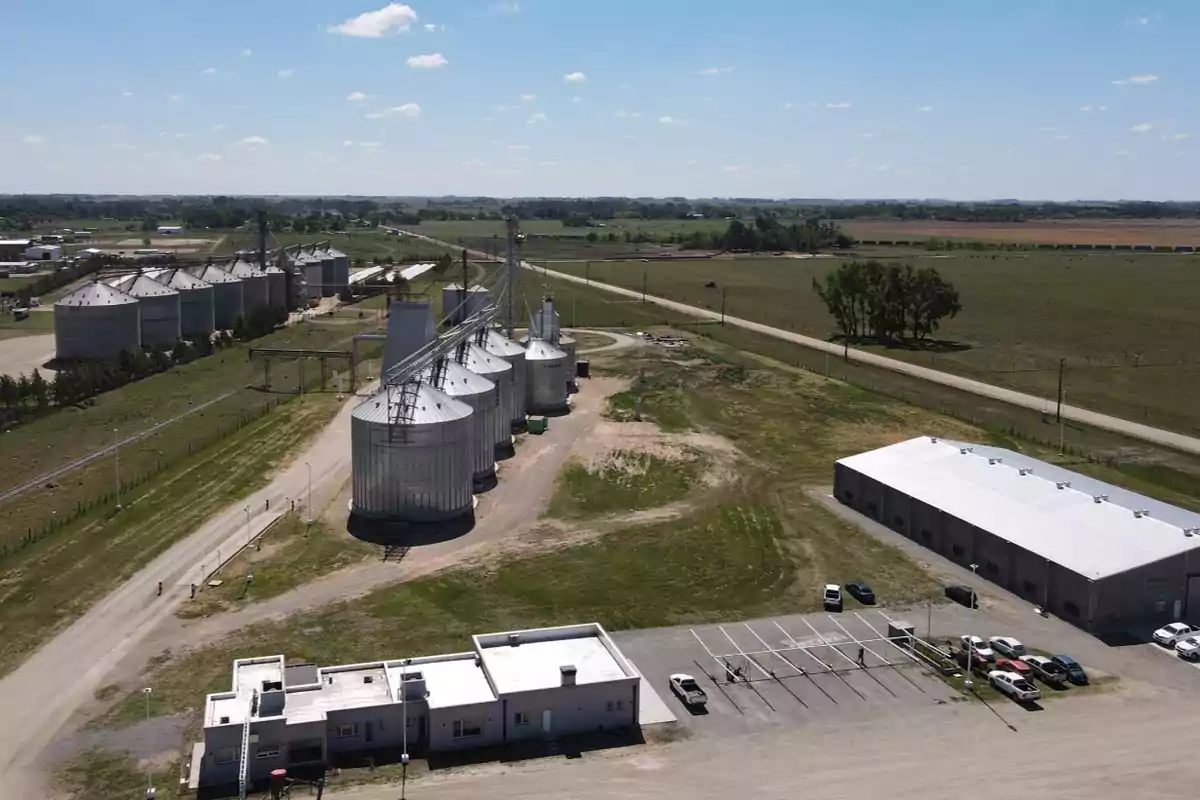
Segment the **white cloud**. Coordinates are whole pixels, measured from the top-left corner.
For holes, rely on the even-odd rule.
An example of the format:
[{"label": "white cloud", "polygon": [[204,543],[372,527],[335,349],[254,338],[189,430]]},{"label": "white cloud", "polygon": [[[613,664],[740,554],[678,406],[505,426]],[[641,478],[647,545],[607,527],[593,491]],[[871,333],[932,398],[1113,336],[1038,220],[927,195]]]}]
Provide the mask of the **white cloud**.
[{"label": "white cloud", "polygon": [[180,94],[170,94],[167,98],[169,102],[174,103],[178,103],[182,102],[183,98]]},{"label": "white cloud", "polygon": [[587,79],[585,73],[580,71],[576,71],[564,75],[564,81],[574,83],[584,83]]},{"label": "white cloud", "polygon": [[489,7],[487,13],[491,15],[514,15],[520,13],[520,8],[519,3],[511,0],[503,2],[496,2]]},{"label": "white cloud", "polygon": [[698,74],[703,75],[709,75],[728,74],[734,70],[734,66],[719,66],[717,67],[710,67],[699,70]]},{"label": "white cloud", "polygon": [[128,151],[135,151],[141,149],[135,145],[131,144],[127,142],[117,142],[112,145],[113,149]]},{"label": "white cloud", "polygon": [[678,119],[668,115],[664,115],[659,118],[659,123],[666,125],[682,125],[686,124],[686,120]]},{"label": "white cloud", "polygon": [[923,113],[928,113],[933,111],[934,107],[931,105],[925,105],[918,108],[917,111]]},{"label": "white cloud", "polygon": [[439,53],[434,53],[430,54],[420,55],[409,57],[406,61],[408,67],[416,69],[436,69],[446,66],[449,62]]},{"label": "white cloud", "polygon": [[406,32],[417,19],[417,15],[413,9],[406,5],[393,2],[375,11],[366,12],[329,28],[328,32],[362,38],[380,38],[394,30]]},{"label": "white cloud", "polygon": [[127,89],[123,89],[120,94],[124,97],[131,97],[135,94],[133,92]]},{"label": "white cloud", "polygon": [[215,132],[221,131],[227,129],[227,124],[223,123],[219,123],[212,126],[211,130]]},{"label": "white cloud", "polygon": [[1141,123],[1133,126],[1130,129],[1131,132],[1135,132],[1142,133],[1147,132],[1153,129],[1154,125],[1151,123]]},{"label": "white cloud", "polygon": [[410,118],[415,118],[419,116],[421,112],[420,106],[415,103],[405,103],[405,104],[380,111],[370,113],[366,115],[366,119],[381,119],[391,116],[398,115]]},{"label": "white cloud", "polygon": [[636,119],[642,116],[640,112],[630,112],[623,110],[617,110],[614,114],[617,118],[624,119]]},{"label": "white cloud", "polygon": [[1152,20],[1150,17],[1137,17],[1126,20],[1125,25],[1131,27],[1143,27],[1150,24]]},{"label": "white cloud", "polygon": [[23,137],[22,144],[33,146],[44,146],[48,141],[45,136],[38,134],[30,134]]},{"label": "white cloud", "polygon": [[240,55],[244,58],[248,58],[252,56],[253,52],[250,48],[245,48],[240,51]]},{"label": "white cloud", "polygon": [[526,125],[533,125],[547,122],[548,118],[546,114],[542,112],[538,112],[531,115],[526,121]]},{"label": "white cloud", "polygon": [[825,108],[829,109],[838,110],[850,108],[853,105],[849,102],[842,101],[840,102],[829,102],[825,104]]},{"label": "white cloud", "polygon": [[558,161],[554,161],[545,161],[539,162],[539,166],[544,167],[554,167],[558,165]]},{"label": "white cloud", "polygon": [[876,171],[885,172],[890,170],[891,166],[890,164],[883,164],[876,167]]},{"label": "white cloud", "polygon": [[1046,126],[1038,128],[1039,132],[1050,133],[1057,131],[1057,128],[1052,126]]},{"label": "white cloud", "polygon": [[1059,134],[1055,136],[1054,137],[1055,140],[1067,140],[1070,138],[1069,135],[1065,134]]},{"label": "white cloud", "polygon": [[783,110],[791,110],[795,108],[795,104],[791,102],[787,102],[782,105]]},{"label": "white cloud", "polygon": [[1181,141],[1190,138],[1190,133],[1175,133],[1171,138],[1176,141]]},{"label": "white cloud", "polygon": [[860,134],[860,137],[864,139],[872,139],[880,137],[882,134],[878,132],[867,132]]},{"label": "white cloud", "polygon": [[278,77],[284,79],[291,78],[295,74],[295,70],[291,68],[286,68],[278,71]]},{"label": "white cloud", "polygon": [[1103,112],[1107,111],[1107,106],[1103,105],[1085,105],[1080,107],[1080,111],[1087,113],[1098,112]]},{"label": "white cloud", "polygon": [[191,137],[191,133],[175,133],[173,138],[180,139],[186,139]]},{"label": "white cloud", "polygon": [[347,101],[354,102],[361,102],[369,97],[364,93],[356,91],[349,94],[346,98]]},{"label": "white cloud", "polygon": [[357,143],[359,147],[366,149],[376,149],[381,147],[383,143],[376,141],[361,141]]},{"label": "white cloud", "polygon": [[536,100],[536,95],[531,93],[527,93],[520,96],[520,101],[524,103],[532,102]]},{"label": "white cloud", "polygon": [[462,166],[470,168],[481,168],[485,166],[485,162],[479,158],[475,158],[462,162]]},{"label": "white cloud", "polygon": [[507,146],[508,150],[518,151],[529,150],[531,146],[523,144],[511,144]]},{"label": "white cloud", "polygon": [[217,71],[215,67],[209,67],[202,71],[201,75],[207,76],[216,74]]},{"label": "white cloud", "polygon": [[423,26],[427,32],[433,32],[437,30],[437,25],[432,23],[428,23]]},{"label": "white cloud", "polygon": [[581,97],[579,96],[574,96],[571,100],[572,104],[581,104],[583,101]]},{"label": "white cloud", "polygon": [[249,148],[255,148],[269,146],[270,142],[265,137],[257,136],[249,136],[251,137],[246,137],[236,142],[237,146]]},{"label": "white cloud", "polygon": [[727,165],[721,168],[724,172],[737,172],[745,170],[745,165],[737,164],[735,165]]},{"label": "white cloud", "polygon": [[1144,74],[1140,75],[1135,75],[1125,79],[1112,81],[1113,85],[1146,85],[1154,83],[1159,80],[1158,76],[1153,74]]},{"label": "white cloud", "polygon": [[103,131],[119,131],[123,130],[123,125],[114,123],[115,124],[102,124],[99,128]]},{"label": "white cloud", "polygon": [[198,156],[197,160],[202,162],[211,163],[219,162],[223,159],[220,155],[211,153],[203,153]]}]

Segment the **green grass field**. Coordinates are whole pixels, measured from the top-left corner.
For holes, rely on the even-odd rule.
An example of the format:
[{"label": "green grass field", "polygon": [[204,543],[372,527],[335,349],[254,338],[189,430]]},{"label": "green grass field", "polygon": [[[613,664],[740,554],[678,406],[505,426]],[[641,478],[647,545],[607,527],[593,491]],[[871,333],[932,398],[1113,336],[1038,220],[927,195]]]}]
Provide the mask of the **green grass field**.
[{"label": "green grass field", "polygon": [[[268,247],[314,244],[319,241],[328,241],[331,246],[347,254],[353,264],[361,260],[369,265],[375,258],[383,259],[389,256],[398,261],[420,260],[433,258],[446,252],[451,252],[457,256],[457,251],[448,251],[444,248],[398,236],[387,236],[381,231],[371,230],[319,234],[272,233],[268,241]],[[254,249],[257,245],[256,235],[250,231],[204,231],[205,235],[214,238],[225,236],[215,253],[228,254],[240,249]]]},{"label": "green grass field", "polygon": [[699,457],[683,459],[667,459],[644,452],[632,451],[609,454],[604,463],[591,467],[578,463],[569,463],[561,474],[547,513],[554,517],[571,518],[659,507],[684,499],[695,486],[704,462]]},{"label": "green grass field", "polygon": [[0,340],[25,336],[46,335],[54,332],[54,317],[53,312],[31,312],[25,320],[16,320],[11,313],[0,313]]},{"label": "green grass field", "polygon": [[[936,336],[948,342],[941,351],[867,347],[887,355],[1048,397],[1055,396],[1059,358],[1067,360],[1066,388],[1069,402],[1153,425],[1195,434],[1200,431],[1194,398],[1200,387],[1200,327],[1190,321],[1200,299],[1200,260],[1194,256],[1026,254],[966,254],[920,259],[917,264],[934,266],[958,287],[965,310],[956,319],[947,321]],[[593,279],[639,290],[644,286],[652,294],[715,310],[720,309],[722,288],[728,314],[823,338],[835,333],[831,318],[810,285],[837,264],[829,259],[746,258],[679,262],[594,262],[585,268]],[[584,264],[560,264],[555,269],[584,276]]]}]

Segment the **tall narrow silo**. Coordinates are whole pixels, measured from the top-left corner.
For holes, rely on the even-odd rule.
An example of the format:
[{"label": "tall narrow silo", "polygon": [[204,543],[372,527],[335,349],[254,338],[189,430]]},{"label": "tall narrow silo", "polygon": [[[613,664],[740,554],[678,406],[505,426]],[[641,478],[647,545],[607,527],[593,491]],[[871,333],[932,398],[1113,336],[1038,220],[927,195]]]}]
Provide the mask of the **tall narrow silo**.
[{"label": "tall narrow silo", "polygon": [[214,291],[214,323],[217,330],[231,329],[239,315],[243,315],[243,285],[241,280],[215,265],[209,265],[188,269],[189,273],[212,286]]},{"label": "tall narrow silo", "polygon": [[465,299],[463,305],[463,320],[479,312],[491,302],[491,296],[489,291],[485,288],[479,285],[475,285],[468,288],[465,294]]},{"label": "tall narrow silo", "polygon": [[471,513],[473,503],[474,432],[471,408],[424,382],[414,381],[381,390],[353,410],[351,422],[352,468],[352,509],[355,514],[366,518],[418,522],[442,521]]},{"label": "tall narrow silo", "polygon": [[275,310],[282,311],[288,310],[291,304],[288,296],[287,283],[287,274],[285,270],[275,265],[269,265],[265,271],[267,277],[269,301],[270,307]]},{"label": "tall narrow silo", "polygon": [[334,270],[333,281],[335,289],[335,293],[340,291],[349,285],[350,268],[350,260],[348,255],[331,246],[327,246],[326,251],[334,260]]},{"label": "tall narrow silo", "polygon": [[145,274],[137,273],[112,280],[109,284],[138,299],[142,347],[149,348],[160,347],[173,348],[181,336],[181,300],[180,293]]},{"label": "tall narrow silo", "polygon": [[528,413],[549,413],[560,412],[568,407],[568,383],[565,372],[566,361],[567,357],[565,353],[548,342],[540,339],[533,339],[528,342],[526,350],[527,383],[526,387],[527,409]]},{"label": "tall narrow silo", "polygon": [[455,282],[442,287],[442,317],[449,323],[453,325],[459,324],[465,316],[463,315],[465,296],[463,287]]},{"label": "tall narrow silo", "polygon": [[558,348],[562,350],[566,355],[567,359],[565,367],[568,384],[572,387],[576,385],[577,355],[577,341],[567,333],[560,330],[557,343]]},{"label": "tall narrow silo", "polygon": [[520,428],[526,421],[527,381],[526,352],[524,348],[495,329],[486,329],[479,332],[477,341],[486,351],[503,359],[513,366],[512,398],[509,408],[511,427]]},{"label": "tall narrow silo", "polygon": [[383,361],[381,371],[385,372],[394,365],[405,360],[436,338],[436,333],[428,302],[393,302],[389,309]]},{"label": "tall narrow silo", "polygon": [[496,387],[498,402],[498,409],[488,422],[495,450],[502,453],[508,453],[512,446],[511,424],[514,375],[514,367],[502,358],[493,354],[469,340],[458,345],[454,354],[455,361],[476,374],[492,382]]},{"label": "tall narrow silo", "polygon": [[312,258],[316,259],[320,266],[320,297],[331,297],[337,294],[335,283],[335,257],[327,250],[313,246],[309,254]]},{"label": "tall narrow silo", "polygon": [[139,300],[107,284],[95,282],[84,285],[57,301],[54,307],[56,358],[63,360],[116,359],[122,351],[132,354],[139,351],[141,339]]},{"label": "tall narrow silo", "polygon": [[270,306],[269,283],[267,275],[256,265],[241,259],[237,259],[225,268],[227,272],[242,281],[243,299],[243,314],[248,315],[262,308],[266,308]]},{"label": "tall narrow silo", "polygon": [[180,293],[180,334],[182,338],[189,339],[211,336],[215,329],[214,287],[182,269],[167,269],[147,273],[157,281]]},{"label": "tall narrow silo", "polygon": [[422,381],[430,384],[442,392],[468,405],[473,410],[471,429],[473,477],[476,487],[482,488],[495,476],[495,431],[500,411],[498,390],[494,383],[476,374],[449,358],[439,358],[421,373]]}]

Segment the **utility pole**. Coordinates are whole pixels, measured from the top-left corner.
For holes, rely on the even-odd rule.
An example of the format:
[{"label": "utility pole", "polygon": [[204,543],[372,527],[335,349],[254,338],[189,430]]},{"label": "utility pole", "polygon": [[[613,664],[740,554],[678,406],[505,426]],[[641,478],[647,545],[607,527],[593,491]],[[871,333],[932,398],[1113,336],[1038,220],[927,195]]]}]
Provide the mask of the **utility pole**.
[{"label": "utility pole", "polygon": [[119,449],[120,445],[118,428],[114,428],[114,444],[115,466],[116,500],[116,508],[118,511],[122,509],[121,498],[121,481],[119,459]]},{"label": "utility pole", "polygon": [[[1059,418],[1060,437],[1059,448],[1059,457],[1063,458],[1065,454],[1065,423],[1060,413]],[[1059,397],[1060,409],[1064,398],[1065,398],[1065,390],[1060,390],[1060,399]]]},{"label": "utility pole", "polygon": [[642,296],[642,304],[646,304],[647,271],[646,267],[643,266]]},{"label": "utility pole", "polygon": [[514,300],[517,290],[518,282],[517,277],[518,267],[520,234],[518,221],[515,215],[510,215],[506,220],[507,244],[507,281],[508,285],[506,317],[506,336],[511,339],[514,335]]},{"label": "utility pole", "polygon": [[[146,800],[154,800],[156,793],[153,784],[153,776],[151,764],[147,763],[147,781]],[[152,687],[144,687],[142,690],[145,700],[145,710],[146,722],[149,723],[150,719],[150,700],[152,691]]]},{"label": "utility pole", "polygon": [[590,286],[590,261],[585,262],[585,285]]},{"label": "utility pole", "polygon": [[257,209],[256,214],[258,237],[257,244],[259,269],[266,269],[267,215],[265,209]]},{"label": "utility pole", "polygon": [[305,465],[308,471],[308,489],[307,512],[307,525],[311,526],[313,520],[312,509],[312,472],[311,463],[306,461]]},{"label": "utility pole", "polygon": [[466,296],[466,291],[469,285],[469,269],[466,249],[463,249],[461,255],[463,279],[463,283],[462,283],[464,294],[464,303]]},{"label": "utility pole", "polygon": [[723,286],[721,292],[721,319],[720,323],[723,327],[725,324],[726,295],[726,287]]},{"label": "utility pole", "polygon": [[1060,358],[1058,377],[1057,408],[1056,409],[1056,421],[1061,423],[1062,417],[1062,410],[1064,390],[1064,375],[1066,362],[1066,358]]}]

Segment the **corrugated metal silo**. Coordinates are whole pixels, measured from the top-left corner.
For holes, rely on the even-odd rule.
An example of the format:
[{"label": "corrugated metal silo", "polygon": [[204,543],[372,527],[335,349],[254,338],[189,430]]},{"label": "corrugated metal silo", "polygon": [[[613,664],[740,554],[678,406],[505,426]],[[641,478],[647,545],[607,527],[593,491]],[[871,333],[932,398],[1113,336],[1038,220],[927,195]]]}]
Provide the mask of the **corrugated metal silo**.
[{"label": "corrugated metal silo", "polygon": [[320,297],[331,297],[337,294],[337,290],[335,286],[335,257],[325,250],[314,247],[310,254],[313,258],[318,260],[320,265]]},{"label": "corrugated metal silo", "polygon": [[428,302],[393,302],[390,306],[389,310],[383,362],[381,368],[384,372],[394,365],[406,359],[435,339],[436,333]]},{"label": "corrugated metal silo", "polygon": [[452,324],[459,324],[463,318],[464,289],[460,284],[452,283],[443,287],[442,294],[442,317]]},{"label": "corrugated metal silo", "polygon": [[114,359],[123,350],[132,353],[138,352],[141,342],[139,300],[106,284],[97,282],[84,285],[56,302],[54,310],[56,357],[64,360],[87,359]]},{"label": "corrugated metal silo", "polygon": [[328,254],[334,258],[334,270],[333,281],[335,288],[335,292],[339,292],[349,285],[350,268],[350,260],[348,255],[331,246],[327,248]]},{"label": "corrugated metal silo", "polygon": [[243,301],[243,313],[247,315],[261,308],[267,308],[270,304],[269,282],[267,274],[256,265],[244,260],[238,259],[227,266],[225,271],[242,281]]},{"label": "corrugated metal silo", "polygon": [[187,270],[195,277],[211,285],[214,291],[214,327],[219,330],[232,328],[238,316],[243,313],[243,284],[241,280],[215,265],[208,265]]},{"label": "corrugated metal silo", "polygon": [[565,371],[567,355],[561,350],[542,339],[529,340],[526,350],[527,383],[526,387],[527,409],[528,413],[552,413],[567,409],[568,383]]},{"label": "corrugated metal silo", "polygon": [[484,287],[476,285],[469,288],[466,292],[466,297],[463,310],[463,319],[465,319],[473,314],[478,313],[482,308],[490,303],[491,299],[490,293]]},{"label": "corrugated metal silo", "polygon": [[459,344],[455,352],[455,360],[475,374],[488,380],[495,385],[498,399],[498,408],[489,421],[491,436],[495,449],[499,451],[509,451],[512,445],[511,425],[514,376],[513,366],[501,357],[492,354],[472,341]]},{"label": "corrugated metal silo", "polygon": [[167,269],[147,273],[157,281],[177,291],[180,297],[180,335],[184,338],[210,337],[215,330],[214,287],[182,269]]},{"label": "corrugated metal silo", "polygon": [[181,300],[179,292],[159,282],[148,275],[137,273],[111,280],[110,285],[138,299],[142,346],[148,348],[159,346],[172,348],[181,337]]},{"label": "corrugated metal silo", "polygon": [[519,427],[525,424],[527,392],[527,382],[526,351],[523,347],[504,336],[498,329],[487,329],[480,332],[477,342],[488,352],[503,359],[513,366],[513,384],[511,388],[511,402],[509,408],[510,422],[513,427]]},{"label": "corrugated metal silo", "polygon": [[495,460],[494,445],[496,436],[495,431],[500,412],[499,393],[495,384],[448,358],[441,358],[421,373],[422,381],[428,383],[448,395],[468,405],[473,410],[471,439],[473,479],[477,485],[486,482],[495,475]]},{"label": "corrugated metal silo", "polygon": [[352,501],[354,513],[364,517],[419,522],[441,521],[470,513],[473,505],[472,482],[474,449],[473,412],[471,407],[452,398],[424,382],[414,382],[379,392],[354,409],[351,422],[352,468]]},{"label": "corrugated metal silo", "polygon": [[576,382],[577,341],[570,335],[560,330],[557,343],[558,348],[562,350],[567,356],[566,368],[566,376],[570,386],[574,386]]},{"label": "corrugated metal silo", "polygon": [[287,283],[287,274],[284,269],[274,265],[269,265],[265,270],[268,286],[268,296],[270,307],[277,310],[285,310],[289,309],[291,302],[288,296]]}]

